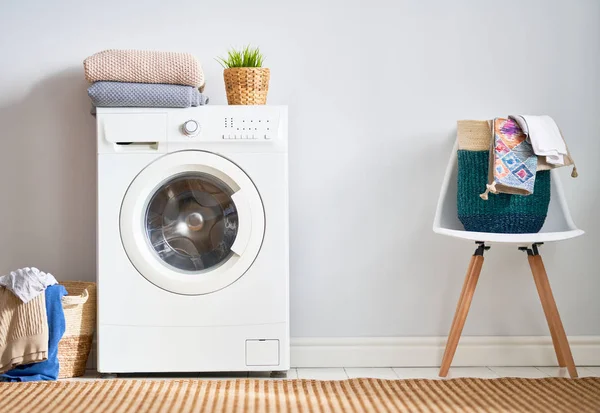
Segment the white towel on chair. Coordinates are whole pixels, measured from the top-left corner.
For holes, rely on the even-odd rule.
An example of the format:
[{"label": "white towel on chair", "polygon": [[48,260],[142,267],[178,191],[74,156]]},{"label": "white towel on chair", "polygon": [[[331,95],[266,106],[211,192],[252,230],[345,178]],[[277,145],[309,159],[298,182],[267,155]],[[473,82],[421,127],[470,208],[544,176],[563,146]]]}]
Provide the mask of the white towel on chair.
[{"label": "white towel on chair", "polygon": [[523,131],[527,135],[527,139],[531,144],[536,155],[546,157],[547,163],[555,165],[564,165],[564,156],[568,154],[565,142],[557,125],[551,117],[546,115],[539,116],[523,115],[510,115],[509,117],[517,122]]}]

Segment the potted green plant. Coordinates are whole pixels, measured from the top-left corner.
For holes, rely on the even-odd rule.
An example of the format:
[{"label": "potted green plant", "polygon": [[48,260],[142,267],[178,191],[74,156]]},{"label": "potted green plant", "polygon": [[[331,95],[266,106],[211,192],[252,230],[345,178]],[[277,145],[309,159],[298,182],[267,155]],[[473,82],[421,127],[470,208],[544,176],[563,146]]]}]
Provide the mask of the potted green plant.
[{"label": "potted green plant", "polygon": [[228,102],[231,105],[266,105],[270,76],[270,69],[262,67],[264,61],[264,57],[258,47],[254,48],[248,46],[239,50],[233,49],[229,50],[226,57],[219,57],[216,59],[224,68],[224,78]]}]

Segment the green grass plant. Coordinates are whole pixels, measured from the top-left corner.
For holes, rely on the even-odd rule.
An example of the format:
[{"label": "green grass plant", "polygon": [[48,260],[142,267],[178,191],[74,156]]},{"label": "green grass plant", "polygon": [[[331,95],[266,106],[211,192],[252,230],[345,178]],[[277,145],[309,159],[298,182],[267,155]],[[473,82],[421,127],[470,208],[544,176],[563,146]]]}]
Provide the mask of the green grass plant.
[{"label": "green grass plant", "polygon": [[262,67],[264,61],[264,57],[258,47],[253,48],[249,45],[241,49],[230,49],[227,53],[227,57],[217,57],[216,59],[225,69],[229,68],[250,67]]}]

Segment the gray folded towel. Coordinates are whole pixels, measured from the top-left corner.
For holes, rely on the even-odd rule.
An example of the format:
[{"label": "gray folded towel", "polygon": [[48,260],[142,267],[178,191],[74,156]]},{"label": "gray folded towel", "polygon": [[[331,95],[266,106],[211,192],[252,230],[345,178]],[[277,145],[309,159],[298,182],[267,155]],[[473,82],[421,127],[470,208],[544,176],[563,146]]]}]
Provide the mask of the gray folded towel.
[{"label": "gray folded towel", "polygon": [[91,99],[94,106],[99,107],[165,107],[184,108],[194,106],[206,105],[209,99],[196,88],[191,86],[187,86],[167,84],[154,84],[100,81],[92,84],[88,89],[88,94]]}]

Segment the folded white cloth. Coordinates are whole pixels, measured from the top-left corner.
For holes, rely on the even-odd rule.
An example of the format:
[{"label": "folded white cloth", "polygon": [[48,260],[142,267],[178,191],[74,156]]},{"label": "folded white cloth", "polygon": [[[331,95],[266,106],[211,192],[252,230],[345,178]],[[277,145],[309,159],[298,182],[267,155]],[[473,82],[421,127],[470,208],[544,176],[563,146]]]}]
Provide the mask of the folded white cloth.
[{"label": "folded white cloth", "polygon": [[18,297],[25,303],[26,303],[44,292],[47,287],[58,283],[54,276],[51,274],[43,272],[34,267],[26,267],[11,272],[9,275],[0,276],[0,286],[4,287]]},{"label": "folded white cloth", "polygon": [[550,116],[544,115],[540,116],[522,115],[510,115],[509,117],[517,122],[522,130],[527,136],[527,140],[531,143],[534,153],[539,156],[545,156],[547,163],[555,165],[565,165],[564,157],[568,154],[567,148],[558,126]]}]

